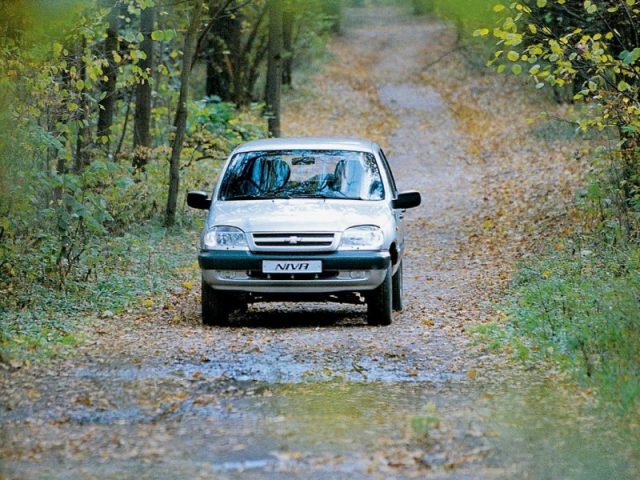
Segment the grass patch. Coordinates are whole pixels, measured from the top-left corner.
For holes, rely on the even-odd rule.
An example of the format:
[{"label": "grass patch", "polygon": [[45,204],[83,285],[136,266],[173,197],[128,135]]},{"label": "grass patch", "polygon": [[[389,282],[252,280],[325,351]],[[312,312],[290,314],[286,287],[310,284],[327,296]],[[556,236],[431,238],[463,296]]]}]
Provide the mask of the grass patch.
[{"label": "grass patch", "polygon": [[88,277],[87,281],[76,281],[67,285],[64,290],[51,289],[41,284],[30,285],[27,294],[19,292],[5,298],[0,305],[0,360],[6,363],[22,363],[71,353],[84,339],[82,330],[97,315],[118,315],[146,300],[165,296],[172,287],[178,286],[195,272],[196,244],[200,225],[183,226],[181,231],[175,230],[168,231],[156,223],[147,223],[136,228],[125,235],[105,241],[104,249],[119,253],[108,258],[109,266],[100,269],[100,274]]},{"label": "grass patch", "polygon": [[562,367],[571,369],[580,383],[597,388],[605,400],[619,406],[622,411],[632,410],[640,404],[640,246],[633,243],[622,246],[613,246],[608,242],[596,239],[586,242],[573,239],[562,242],[523,262],[506,299],[500,307],[507,321],[477,327],[474,331],[493,349],[507,349],[520,361],[546,362],[551,361]]}]

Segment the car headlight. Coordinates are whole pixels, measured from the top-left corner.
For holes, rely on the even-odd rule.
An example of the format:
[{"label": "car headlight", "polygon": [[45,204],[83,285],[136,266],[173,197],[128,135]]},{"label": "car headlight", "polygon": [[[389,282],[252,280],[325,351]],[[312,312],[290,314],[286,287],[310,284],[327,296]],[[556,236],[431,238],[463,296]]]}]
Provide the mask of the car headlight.
[{"label": "car headlight", "polygon": [[229,226],[214,226],[206,232],[203,238],[202,248],[208,250],[247,250],[248,246],[245,234],[241,229]]},{"label": "car headlight", "polygon": [[378,250],[382,248],[384,241],[384,236],[382,230],[378,227],[371,225],[363,225],[349,228],[343,233],[339,249],[344,250]]}]

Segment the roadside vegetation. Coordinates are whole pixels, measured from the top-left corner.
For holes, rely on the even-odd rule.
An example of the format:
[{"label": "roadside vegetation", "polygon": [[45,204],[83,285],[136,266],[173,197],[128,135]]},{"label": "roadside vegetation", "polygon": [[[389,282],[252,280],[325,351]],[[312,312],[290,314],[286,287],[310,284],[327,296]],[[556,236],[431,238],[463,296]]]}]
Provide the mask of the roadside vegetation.
[{"label": "roadside vegetation", "polygon": [[[185,209],[185,191],[212,188],[218,170],[230,150],[239,143],[277,133],[273,126],[280,99],[281,86],[293,85],[298,68],[322,57],[329,36],[339,29],[340,2],[277,0],[247,2],[232,0],[161,2],[153,0],[67,0],[59,2],[7,1],[0,7],[0,361],[17,363],[46,354],[54,354],[80,342],[80,326],[93,315],[113,316],[132,306],[144,305],[183,281],[185,268],[193,270],[194,241],[203,220]],[[277,22],[282,25],[276,39],[268,25]],[[268,80],[268,71],[276,68],[276,77]]]},{"label": "roadside vegetation", "polygon": [[506,348],[523,361],[562,366],[575,374],[584,385],[597,388],[603,398],[630,412],[639,406],[640,393],[640,179],[640,4],[633,0],[580,1],[562,0],[511,2],[478,2],[469,10],[467,2],[415,0],[413,4],[414,12],[434,14],[452,21],[458,27],[460,47],[488,57],[487,65],[499,73],[509,73],[519,78],[542,99],[565,105],[563,118],[541,115],[540,128],[546,130],[545,136],[566,137],[567,126],[584,139],[588,161],[582,174],[583,186],[575,198],[573,207],[555,220],[557,234],[531,247],[532,253],[526,255],[509,286],[507,298],[500,306],[501,321],[476,328],[495,347]]}]

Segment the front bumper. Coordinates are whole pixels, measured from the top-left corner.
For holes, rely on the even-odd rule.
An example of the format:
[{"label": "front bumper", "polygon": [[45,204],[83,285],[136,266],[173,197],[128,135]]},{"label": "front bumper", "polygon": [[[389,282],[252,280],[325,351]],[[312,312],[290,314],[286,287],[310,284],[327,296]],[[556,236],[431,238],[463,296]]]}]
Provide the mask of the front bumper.
[{"label": "front bumper", "polygon": [[[261,293],[325,293],[372,290],[383,282],[391,262],[389,252],[363,251],[317,253],[257,253],[246,251],[202,251],[198,258],[204,281],[214,289]],[[262,260],[321,260],[323,273],[318,275],[306,274],[267,275],[262,273]]]}]

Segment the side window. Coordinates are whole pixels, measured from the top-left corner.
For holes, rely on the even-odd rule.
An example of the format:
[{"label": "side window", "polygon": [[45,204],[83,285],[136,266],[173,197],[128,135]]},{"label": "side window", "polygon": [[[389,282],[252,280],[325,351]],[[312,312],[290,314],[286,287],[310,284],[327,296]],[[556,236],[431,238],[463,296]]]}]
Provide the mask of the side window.
[{"label": "side window", "polygon": [[378,153],[382,161],[383,167],[391,185],[393,198],[397,198],[397,189],[395,181],[386,157],[382,149],[380,149]]}]

